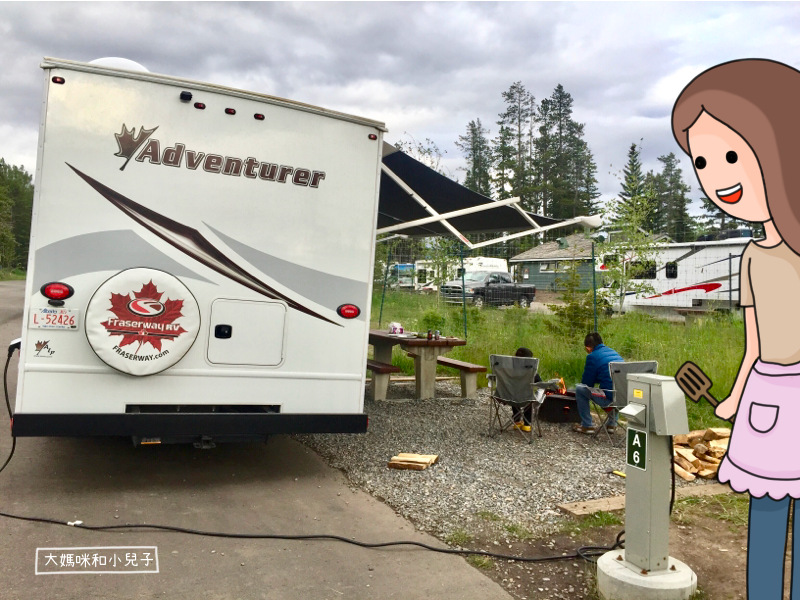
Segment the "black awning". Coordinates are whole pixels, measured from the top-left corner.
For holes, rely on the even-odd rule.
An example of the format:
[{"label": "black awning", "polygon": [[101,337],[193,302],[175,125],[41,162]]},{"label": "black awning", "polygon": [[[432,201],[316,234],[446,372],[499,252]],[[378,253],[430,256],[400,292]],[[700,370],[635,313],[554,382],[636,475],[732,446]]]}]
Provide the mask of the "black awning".
[{"label": "black awning", "polygon": [[[384,143],[383,163],[440,214],[489,203],[491,199],[470,190],[393,147]],[[391,178],[382,172],[379,204],[378,229],[431,216],[428,212]],[[462,233],[510,232],[524,231],[533,227],[515,209],[509,206],[495,208],[447,220]],[[402,234],[417,236],[450,235],[449,231],[439,222],[397,231]],[[559,220],[529,213],[532,219],[541,226],[556,224]]]}]

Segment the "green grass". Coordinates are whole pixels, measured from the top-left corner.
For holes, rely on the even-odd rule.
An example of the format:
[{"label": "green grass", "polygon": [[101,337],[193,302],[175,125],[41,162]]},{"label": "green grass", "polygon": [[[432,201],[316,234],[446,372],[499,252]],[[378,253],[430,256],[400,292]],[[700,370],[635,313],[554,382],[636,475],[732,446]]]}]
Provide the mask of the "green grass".
[{"label": "green grass", "polygon": [[0,281],[19,280],[23,280],[26,278],[26,274],[25,270],[19,269],[0,269]]},{"label": "green grass", "polygon": [[446,536],[445,540],[449,545],[462,547],[471,542],[473,538],[472,535],[465,531],[460,529],[452,531],[448,536]]},{"label": "green grass", "polygon": [[747,527],[749,515],[749,496],[745,494],[723,494],[707,497],[689,497],[677,501],[674,508],[672,518],[682,524],[692,524],[691,513],[697,510],[710,517],[725,522],[732,531],[739,531]]},{"label": "green grass", "polygon": [[[714,316],[692,326],[660,320],[641,313],[630,313],[618,318],[603,318],[599,324],[600,332],[608,345],[616,350],[627,360],[658,360],[660,374],[673,375],[684,361],[693,359],[715,383],[711,391],[720,399],[725,398],[734,381],[743,352],[744,332],[742,318],[726,316]],[[571,339],[558,332],[554,317],[517,308],[497,308],[478,309],[467,307],[467,346],[454,348],[447,356],[487,366],[489,354],[512,354],[520,346],[529,347],[540,360],[539,372],[543,378],[563,377],[570,387],[580,380],[586,356],[583,347],[583,333],[577,334]],[[383,311],[382,327],[393,321],[400,322],[407,331],[426,331],[435,322],[444,335],[464,337],[463,310],[460,306],[453,308],[437,303],[437,296],[387,290]],[[705,402],[698,404],[688,402],[689,425],[691,429],[729,425],[714,417],[712,408]],[[394,350],[393,363],[408,374],[413,374],[413,363],[397,345]],[[381,297],[379,290],[373,297],[372,326],[377,328]],[[457,375],[456,371],[440,367],[441,374]],[[486,385],[486,379],[482,376],[478,385]]]},{"label": "green grass", "polygon": [[614,513],[603,511],[598,512],[588,515],[577,520],[566,522],[563,527],[562,532],[567,533],[572,533],[577,534],[597,527],[614,526],[623,524],[622,518],[618,515]]},{"label": "green grass", "polygon": [[485,556],[469,555],[466,560],[471,564],[477,568],[487,570],[494,568],[494,563],[492,559]]}]

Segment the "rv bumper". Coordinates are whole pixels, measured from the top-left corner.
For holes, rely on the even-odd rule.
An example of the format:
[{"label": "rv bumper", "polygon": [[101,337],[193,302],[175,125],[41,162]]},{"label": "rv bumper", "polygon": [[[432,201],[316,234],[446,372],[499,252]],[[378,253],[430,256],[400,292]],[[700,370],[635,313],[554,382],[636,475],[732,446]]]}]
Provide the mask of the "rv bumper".
[{"label": "rv bumper", "polygon": [[334,433],[363,433],[367,431],[368,418],[365,413],[349,414],[210,413],[148,414],[143,413],[101,414],[47,414],[19,413],[14,415],[12,423],[12,435],[19,437],[54,436],[73,437],[108,436],[131,436],[152,438],[173,437],[206,437],[263,436],[275,434]]}]

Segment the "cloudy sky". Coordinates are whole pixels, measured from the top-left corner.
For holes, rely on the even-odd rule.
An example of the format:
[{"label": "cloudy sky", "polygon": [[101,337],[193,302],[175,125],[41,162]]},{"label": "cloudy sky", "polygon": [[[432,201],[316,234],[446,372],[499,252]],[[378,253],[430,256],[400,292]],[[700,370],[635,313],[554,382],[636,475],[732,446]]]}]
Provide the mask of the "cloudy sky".
[{"label": "cloudy sky", "polygon": [[[539,101],[561,83],[574,98],[576,119],[586,124],[586,137],[599,166],[601,190],[605,198],[614,197],[620,186],[613,173],[623,167],[630,142],[641,141],[645,169],[658,168],[657,155],[680,151],[670,134],[669,115],[675,97],[694,75],[720,62],[743,57],[766,57],[800,68],[800,4],[794,3],[399,3],[122,3],[0,3],[0,157],[34,170],[42,79],[38,65],[44,55],[87,62],[106,55],[134,59],[153,72],[191,78],[281,96],[384,121],[390,130],[386,140],[393,142],[409,133],[419,140],[430,138],[445,152],[445,165],[463,180],[462,160],[454,144],[470,119],[480,118],[495,135],[497,114],[503,109],[501,94],[513,81],[522,81]],[[688,183],[697,188],[685,157],[681,162]]]}]

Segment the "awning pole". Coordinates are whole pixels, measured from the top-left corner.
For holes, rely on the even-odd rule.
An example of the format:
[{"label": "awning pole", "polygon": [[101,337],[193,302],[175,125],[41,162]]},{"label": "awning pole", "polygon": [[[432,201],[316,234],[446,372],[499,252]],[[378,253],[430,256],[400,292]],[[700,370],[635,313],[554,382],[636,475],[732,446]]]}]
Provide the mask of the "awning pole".
[{"label": "awning pole", "polygon": [[534,234],[543,232],[552,229],[578,224],[584,224],[586,217],[579,217],[568,220],[549,225],[512,234],[505,235],[498,238],[470,245],[471,250],[487,246]]},{"label": "awning pole", "polygon": [[[376,235],[414,227],[436,222],[443,221],[446,219],[462,216],[513,204],[517,203],[521,200],[517,197],[489,203],[428,217],[381,228],[376,231]],[[533,225],[538,226],[533,220],[528,217],[528,219]]]}]

